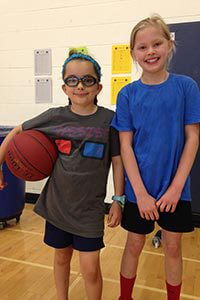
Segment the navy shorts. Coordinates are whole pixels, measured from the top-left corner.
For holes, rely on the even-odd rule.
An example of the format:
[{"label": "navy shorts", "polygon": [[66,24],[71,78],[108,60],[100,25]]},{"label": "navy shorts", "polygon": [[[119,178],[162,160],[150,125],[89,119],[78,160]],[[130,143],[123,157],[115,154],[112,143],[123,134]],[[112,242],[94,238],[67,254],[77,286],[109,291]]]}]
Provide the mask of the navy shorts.
[{"label": "navy shorts", "polygon": [[72,246],[72,248],[77,250],[80,251],[87,251],[85,252],[99,250],[105,246],[103,241],[103,237],[95,238],[87,238],[83,237],[64,231],[63,230],[56,227],[50,223],[46,221],[45,229],[44,242],[48,245],[54,248],[59,249],[69,247],[67,246]]},{"label": "navy shorts", "polygon": [[[168,212],[159,212],[159,218],[156,222],[161,228],[171,232],[177,232],[181,233],[188,232],[192,232],[194,229],[192,218],[191,201],[182,201],[180,200],[177,205],[175,212],[172,213]],[[126,201],[124,209],[123,214],[121,225],[124,229],[128,230],[128,231],[140,234],[147,234],[153,232],[155,224],[155,221],[143,219],[140,215],[138,207],[136,203],[131,203],[130,201]]]}]

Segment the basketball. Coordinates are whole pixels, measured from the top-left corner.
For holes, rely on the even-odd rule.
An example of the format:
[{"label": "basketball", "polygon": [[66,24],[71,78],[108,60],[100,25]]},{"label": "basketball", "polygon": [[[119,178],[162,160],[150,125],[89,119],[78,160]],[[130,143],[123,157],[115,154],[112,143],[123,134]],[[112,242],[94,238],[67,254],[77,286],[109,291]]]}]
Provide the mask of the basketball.
[{"label": "basketball", "polygon": [[9,142],[5,159],[8,167],[12,174],[17,177],[23,180],[28,181],[36,181],[41,180],[49,176],[53,169],[58,155],[57,148],[54,142],[47,136],[41,132],[36,130],[27,130],[20,133],[13,137],[11,141]]}]

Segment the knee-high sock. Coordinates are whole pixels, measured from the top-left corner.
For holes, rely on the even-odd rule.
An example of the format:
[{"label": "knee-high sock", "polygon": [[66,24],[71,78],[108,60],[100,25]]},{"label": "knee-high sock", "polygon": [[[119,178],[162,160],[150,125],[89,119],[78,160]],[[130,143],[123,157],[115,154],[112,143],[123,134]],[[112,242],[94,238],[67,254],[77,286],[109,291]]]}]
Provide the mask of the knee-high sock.
[{"label": "knee-high sock", "polygon": [[133,287],[135,282],[136,276],[134,278],[128,279],[130,278],[125,278],[121,273],[120,275],[120,282],[121,296],[120,296],[119,300],[132,300],[131,296],[132,294]]},{"label": "knee-high sock", "polygon": [[176,286],[172,286],[172,285],[166,282],[167,291],[168,299],[169,300],[180,300],[181,285],[182,283]]}]

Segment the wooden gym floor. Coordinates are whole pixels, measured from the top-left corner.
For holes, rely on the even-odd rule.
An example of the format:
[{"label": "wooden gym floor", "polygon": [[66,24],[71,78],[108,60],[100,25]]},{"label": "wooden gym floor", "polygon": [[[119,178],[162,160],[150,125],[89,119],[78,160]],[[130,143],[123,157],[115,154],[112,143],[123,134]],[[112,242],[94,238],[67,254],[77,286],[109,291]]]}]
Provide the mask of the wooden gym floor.
[{"label": "wooden gym floor", "polygon": [[[25,208],[21,217],[20,222],[16,225],[14,222],[4,229],[0,231],[0,300],[56,300],[56,293],[54,285],[52,264],[53,262],[53,249],[47,246],[43,242],[43,220],[32,212],[32,204],[26,204]],[[136,283],[133,295],[135,300],[166,300],[166,296],[164,279],[162,247],[156,249],[151,245],[152,234],[148,238],[144,249],[141,256]],[[106,246],[101,253],[101,261],[104,284],[102,300],[117,300],[119,292],[119,276],[120,262],[126,237],[125,231],[119,227],[112,229],[106,227],[105,234],[105,240]],[[195,300],[200,299],[200,229],[196,229],[192,234],[186,234],[183,238],[183,249],[184,265],[183,284],[181,298],[183,300],[188,299]],[[79,269],[78,253],[74,252],[74,256],[72,262],[70,288],[70,300],[85,300],[83,281]]]}]

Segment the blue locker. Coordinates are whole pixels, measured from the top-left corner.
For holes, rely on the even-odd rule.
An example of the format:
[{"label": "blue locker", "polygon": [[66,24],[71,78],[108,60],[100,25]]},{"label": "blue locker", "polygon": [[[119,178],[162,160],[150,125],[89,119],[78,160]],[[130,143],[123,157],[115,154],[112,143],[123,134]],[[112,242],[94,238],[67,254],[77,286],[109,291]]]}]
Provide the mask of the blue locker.
[{"label": "blue locker", "polygon": [[[197,82],[200,88],[200,61],[199,56],[200,42],[199,38],[200,28],[200,22],[193,22],[170,24],[170,31],[175,34],[176,48],[176,53],[173,58],[171,64],[170,71],[174,73],[187,75],[193,78]],[[191,171],[191,187],[192,203],[192,207],[193,219],[195,227],[200,227],[200,148]]]}]

